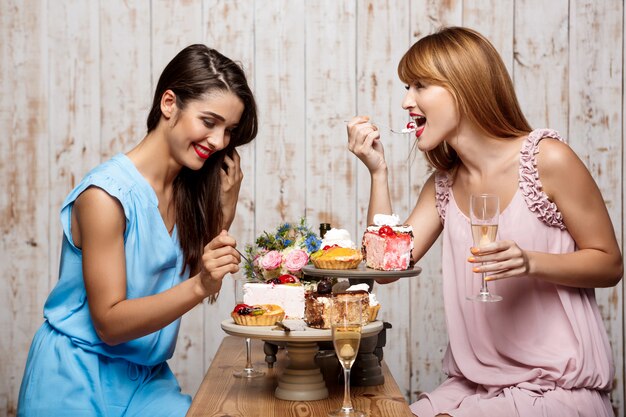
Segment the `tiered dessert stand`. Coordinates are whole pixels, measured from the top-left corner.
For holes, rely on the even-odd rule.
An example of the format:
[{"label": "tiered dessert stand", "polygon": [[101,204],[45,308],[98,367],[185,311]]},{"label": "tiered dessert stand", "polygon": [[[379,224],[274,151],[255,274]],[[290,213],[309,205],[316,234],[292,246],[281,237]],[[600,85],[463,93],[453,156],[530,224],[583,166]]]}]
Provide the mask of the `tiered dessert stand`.
[{"label": "tiered dessert stand", "polygon": [[[328,398],[328,391],[321,370],[315,360],[319,342],[332,342],[332,331],[328,329],[317,329],[306,326],[302,320],[285,320],[285,325],[294,325],[295,329],[287,332],[276,326],[243,326],[235,324],[231,318],[221,322],[222,329],[230,335],[260,339],[270,342],[285,343],[289,362],[283,374],[279,376],[275,396],[280,399],[295,401],[310,401]],[[352,381],[359,380],[358,385],[378,385],[384,383],[379,361],[373,352],[379,342],[379,332],[388,327],[382,321],[375,321],[363,326],[361,346],[352,371]],[[419,275],[422,268],[414,267],[404,271],[378,271],[367,268],[362,263],[357,269],[347,270],[328,270],[318,269],[313,266],[304,266],[303,274],[314,277],[348,278],[351,285],[366,282],[371,290],[376,279],[412,277]]]}]

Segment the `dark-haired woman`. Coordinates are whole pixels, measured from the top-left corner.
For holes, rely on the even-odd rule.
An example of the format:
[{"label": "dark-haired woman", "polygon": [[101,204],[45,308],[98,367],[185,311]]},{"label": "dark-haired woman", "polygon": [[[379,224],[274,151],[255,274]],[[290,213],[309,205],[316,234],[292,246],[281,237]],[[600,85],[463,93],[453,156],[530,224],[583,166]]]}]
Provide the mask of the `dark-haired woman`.
[{"label": "dark-haired woman", "polygon": [[224,275],[238,271],[240,258],[235,249],[236,241],[227,231],[234,217],[242,175],[236,147],[252,141],[257,133],[256,104],[242,69],[231,60],[203,45],[191,45],[180,52],[165,68],[159,80],[147,124],[147,134],[136,147],[125,154],[119,154],[89,172],[64,201],[61,211],[63,238],[59,280],[44,306],[45,321],[34,337],[27,361],[18,404],[18,416],[184,416],[190,404],[190,397],[183,394],[166,362],[173,354],[181,316],[206,298],[216,299]]}]

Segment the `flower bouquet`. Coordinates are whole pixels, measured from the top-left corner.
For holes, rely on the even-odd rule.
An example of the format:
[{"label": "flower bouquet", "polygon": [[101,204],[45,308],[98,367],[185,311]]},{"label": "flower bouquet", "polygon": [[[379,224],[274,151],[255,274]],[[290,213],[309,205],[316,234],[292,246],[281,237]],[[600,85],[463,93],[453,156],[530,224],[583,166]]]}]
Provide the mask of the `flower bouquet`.
[{"label": "flower bouquet", "polygon": [[244,268],[246,277],[250,281],[259,280],[254,277],[262,276],[267,281],[288,275],[292,276],[296,279],[302,278],[302,268],[309,263],[310,254],[320,249],[321,239],[308,226],[302,217],[298,223],[282,223],[273,234],[265,231],[257,238],[254,245],[246,245],[245,251],[248,258],[252,260],[252,265],[246,264]]}]

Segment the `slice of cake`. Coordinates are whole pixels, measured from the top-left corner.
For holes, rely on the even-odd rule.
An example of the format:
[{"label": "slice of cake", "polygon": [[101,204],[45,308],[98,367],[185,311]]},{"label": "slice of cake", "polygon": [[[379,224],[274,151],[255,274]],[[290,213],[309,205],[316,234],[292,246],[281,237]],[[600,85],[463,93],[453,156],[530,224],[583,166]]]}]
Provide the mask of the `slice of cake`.
[{"label": "slice of cake", "polygon": [[332,294],[320,294],[317,292],[308,292],[305,296],[305,315],[304,320],[308,326],[320,329],[327,329],[331,328],[330,317],[330,310]]},{"label": "slice of cake", "polygon": [[367,294],[368,301],[364,308],[364,312],[363,314],[365,322],[371,322],[376,320],[379,311],[381,306],[377,299],[376,295],[368,291],[370,287],[368,284],[357,284],[349,287],[345,290],[348,293],[357,292],[363,294]]},{"label": "slice of cake", "polygon": [[295,277],[285,274],[267,283],[247,283],[243,285],[243,302],[250,305],[261,304],[272,304],[279,305],[284,310],[286,318],[295,319],[300,319],[304,317],[305,290],[303,285],[297,281]]},{"label": "slice of cake", "polygon": [[344,292],[332,295],[330,282],[320,281],[318,284],[317,291],[311,292],[307,292],[305,296],[305,316],[304,321],[311,327],[322,329],[331,329],[331,301],[332,297],[356,296],[361,298],[361,320],[364,325],[376,319],[380,306],[374,294],[368,293],[368,284],[360,284],[351,286]]},{"label": "slice of cake", "polygon": [[304,320],[307,325],[314,328],[327,329],[331,327],[330,322],[330,307],[332,295],[332,284],[328,279],[324,278],[317,283],[316,291],[308,291],[305,295]]},{"label": "slice of cake", "polygon": [[411,254],[413,247],[413,233],[411,225],[399,225],[399,218],[395,215],[380,215],[378,214],[374,216],[374,224],[367,227],[362,240],[362,249],[367,267],[378,270],[388,271],[405,270],[409,268],[411,263]]}]

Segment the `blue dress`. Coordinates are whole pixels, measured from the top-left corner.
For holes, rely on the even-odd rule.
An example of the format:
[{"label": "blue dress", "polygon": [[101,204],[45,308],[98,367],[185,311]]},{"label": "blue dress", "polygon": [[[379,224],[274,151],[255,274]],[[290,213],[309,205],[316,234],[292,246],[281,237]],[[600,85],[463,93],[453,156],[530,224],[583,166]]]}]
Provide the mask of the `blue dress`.
[{"label": "blue dress", "polygon": [[162,292],[180,283],[188,277],[188,272],[182,275],[183,259],[175,228],[170,237],[158,209],[158,202],[155,192],[129,159],[122,153],[90,171],[64,201],[61,211],[63,238],[59,280],[49,296],[44,307],[44,323],[35,335],[29,353],[19,395],[17,415],[21,417],[50,416],[128,417],[135,416],[185,416],[191,402],[190,396],[181,394],[179,384],[166,362],[173,354],[179,329],[180,319],[162,329],[137,339],[114,346],[106,345],[97,335],[90,316],[82,272],[82,251],[73,244],[71,229],[71,213],[74,201],[87,188],[93,186],[100,188],[119,201],[123,207],[126,223],[124,242],[128,299],[143,297]]}]

